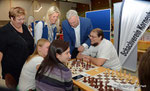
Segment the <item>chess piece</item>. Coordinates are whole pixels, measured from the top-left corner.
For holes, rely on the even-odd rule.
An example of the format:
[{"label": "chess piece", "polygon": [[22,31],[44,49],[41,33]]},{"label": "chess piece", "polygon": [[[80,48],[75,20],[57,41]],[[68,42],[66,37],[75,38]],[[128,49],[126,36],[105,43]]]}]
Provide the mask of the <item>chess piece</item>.
[{"label": "chess piece", "polygon": [[88,83],[90,83],[90,76],[88,76]]},{"label": "chess piece", "polygon": [[111,76],[114,77],[115,77],[114,72],[113,70]]},{"label": "chess piece", "polygon": [[96,75],[100,78],[102,75],[98,74],[100,75]]},{"label": "chess piece", "polygon": [[103,86],[103,81],[100,81],[100,88],[104,87]]},{"label": "chess piece", "polygon": [[98,88],[98,86],[96,82],[95,84],[95,88]]},{"label": "chess piece", "polygon": [[91,60],[89,63],[89,68],[91,68]]},{"label": "chess piece", "polygon": [[85,82],[86,84],[87,81],[85,76],[83,82]]},{"label": "chess piece", "polygon": [[94,77],[92,77],[90,82],[90,86],[92,86],[93,88],[94,84]]},{"label": "chess piece", "polygon": [[107,91],[113,91],[112,87],[110,86],[109,85],[109,90]]},{"label": "chess piece", "polygon": [[135,82],[135,77],[132,77],[131,81],[130,79],[130,84],[134,84]]},{"label": "chess piece", "polygon": [[97,89],[100,91],[104,91],[104,89],[102,88]]},{"label": "chess piece", "polygon": [[107,86],[105,86],[105,91],[107,91]]},{"label": "chess piece", "polygon": [[124,70],[124,77],[126,77],[126,70]]},{"label": "chess piece", "polygon": [[122,73],[122,69],[120,69],[120,76]]},{"label": "chess piece", "polygon": [[108,67],[107,71],[109,77],[110,74],[110,69]]},{"label": "chess piece", "polygon": [[98,88],[97,82],[98,84],[98,79],[95,79],[95,88]]},{"label": "chess piece", "polygon": [[127,81],[130,81],[131,76],[130,72],[127,79],[129,80]]},{"label": "chess piece", "polygon": [[89,70],[88,65],[88,61],[85,69],[88,70]]}]

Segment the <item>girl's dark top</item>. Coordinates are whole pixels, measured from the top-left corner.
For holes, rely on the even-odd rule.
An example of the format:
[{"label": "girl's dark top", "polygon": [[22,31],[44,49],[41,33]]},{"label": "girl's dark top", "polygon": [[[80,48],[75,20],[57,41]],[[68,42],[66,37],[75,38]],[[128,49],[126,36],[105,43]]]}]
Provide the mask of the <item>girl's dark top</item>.
[{"label": "girl's dark top", "polygon": [[21,70],[28,56],[32,54],[34,50],[34,40],[30,33],[28,29],[24,24],[22,25],[23,31],[23,33],[17,32],[17,31],[9,22],[8,24],[1,28],[0,31],[0,52],[4,53],[3,54],[2,63],[2,75],[4,79],[5,75],[5,74],[9,73],[14,77],[17,82],[18,82]]},{"label": "girl's dark top", "polygon": [[72,91],[73,84],[72,79],[72,74],[70,70],[71,69],[69,69],[64,65],[61,63],[60,62],[56,68],[55,66],[51,72],[51,66],[49,70],[48,68],[48,71],[43,74],[40,74],[40,70],[37,74],[36,79],[36,91]]}]

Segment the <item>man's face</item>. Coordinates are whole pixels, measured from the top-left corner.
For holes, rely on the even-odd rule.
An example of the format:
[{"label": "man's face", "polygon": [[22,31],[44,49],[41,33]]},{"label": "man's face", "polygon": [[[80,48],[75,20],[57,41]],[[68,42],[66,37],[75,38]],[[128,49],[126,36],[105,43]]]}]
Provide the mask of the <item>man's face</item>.
[{"label": "man's face", "polygon": [[102,36],[98,37],[96,32],[91,32],[89,36],[89,37],[91,41],[91,45],[93,46],[97,46],[101,41],[101,37]]},{"label": "man's face", "polygon": [[79,17],[77,16],[73,16],[69,19],[68,20],[68,21],[71,26],[71,27],[76,28],[79,24]]}]

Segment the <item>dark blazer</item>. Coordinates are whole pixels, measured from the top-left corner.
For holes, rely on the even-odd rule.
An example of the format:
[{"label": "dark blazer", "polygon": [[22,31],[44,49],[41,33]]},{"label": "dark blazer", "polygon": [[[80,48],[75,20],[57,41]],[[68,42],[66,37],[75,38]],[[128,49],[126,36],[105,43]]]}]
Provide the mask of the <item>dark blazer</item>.
[{"label": "dark blazer", "polygon": [[[90,46],[90,38],[89,40],[88,36],[93,28],[92,24],[90,20],[91,19],[80,17],[79,16],[80,22],[80,40],[81,46],[84,42],[85,43],[89,46]],[[74,49],[75,47],[76,38],[74,29],[71,27],[68,21],[69,20],[64,20],[62,23],[62,27],[63,31],[64,41],[68,41],[70,44],[70,52],[71,54]]]}]

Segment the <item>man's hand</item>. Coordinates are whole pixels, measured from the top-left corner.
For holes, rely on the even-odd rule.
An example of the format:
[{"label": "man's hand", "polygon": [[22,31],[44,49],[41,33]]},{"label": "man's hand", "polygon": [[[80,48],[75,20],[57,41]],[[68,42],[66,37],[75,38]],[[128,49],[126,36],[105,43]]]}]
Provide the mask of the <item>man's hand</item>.
[{"label": "man's hand", "polygon": [[90,62],[90,58],[92,57],[84,55],[83,58],[84,61]]},{"label": "man's hand", "polygon": [[79,46],[78,49],[79,52],[83,52],[85,48],[83,47],[85,46]]}]

